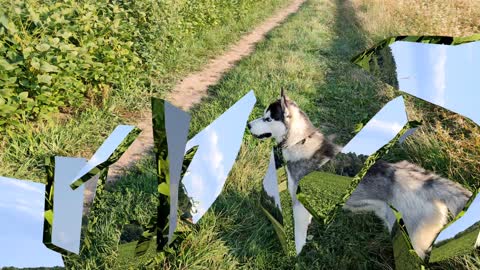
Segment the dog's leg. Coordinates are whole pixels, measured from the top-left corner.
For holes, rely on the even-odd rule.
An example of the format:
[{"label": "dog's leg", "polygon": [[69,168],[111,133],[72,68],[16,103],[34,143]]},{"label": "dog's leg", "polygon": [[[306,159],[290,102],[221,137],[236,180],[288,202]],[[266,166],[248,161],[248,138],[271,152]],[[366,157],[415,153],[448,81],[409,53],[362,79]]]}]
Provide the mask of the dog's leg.
[{"label": "dog's leg", "polygon": [[370,211],[374,212],[376,216],[382,220],[390,233],[396,220],[396,219],[392,211],[386,202],[379,200],[370,200],[372,199],[358,200],[349,199],[343,207],[343,209],[349,210],[353,212],[366,212]]},{"label": "dog's leg", "polygon": [[[447,222],[448,210],[447,206],[443,202],[435,201],[424,206],[424,216],[421,217],[417,226],[413,228],[412,232],[409,232],[410,237],[412,245],[415,250],[419,256],[423,259],[430,248],[435,238]],[[404,218],[408,230],[407,217]]]},{"label": "dog's leg", "polygon": [[311,222],[312,216],[304,206],[298,200],[296,196],[296,192],[298,188],[298,183],[291,175],[287,167],[286,166],[289,193],[291,194],[293,210],[294,224],[294,229],[295,245],[297,256],[301,251],[306,242],[308,227]]},{"label": "dog's leg", "polygon": [[308,227],[311,221],[312,216],[298,200],[297,200],[293,206],[294,222],[294,230],[296,254],[300,254],[301,251],[306,242]]}]

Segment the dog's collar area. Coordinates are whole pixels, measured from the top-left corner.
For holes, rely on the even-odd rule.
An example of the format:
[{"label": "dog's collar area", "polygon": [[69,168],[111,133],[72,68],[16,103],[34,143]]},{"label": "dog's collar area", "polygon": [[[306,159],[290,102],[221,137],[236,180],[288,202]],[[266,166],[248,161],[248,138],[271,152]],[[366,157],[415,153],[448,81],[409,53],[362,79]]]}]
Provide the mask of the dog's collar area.
[{"label": "dog's collar area", "polygon": [[306,137],[300,140],[294,144],[289,146],[285,146],[287,141],[287,138],[283,139],[277,146],[283,149],[286,149],[293,146],[300,144],[304,144],[308,138],[312,138],[310,137],[317,131],[314,131]]}]

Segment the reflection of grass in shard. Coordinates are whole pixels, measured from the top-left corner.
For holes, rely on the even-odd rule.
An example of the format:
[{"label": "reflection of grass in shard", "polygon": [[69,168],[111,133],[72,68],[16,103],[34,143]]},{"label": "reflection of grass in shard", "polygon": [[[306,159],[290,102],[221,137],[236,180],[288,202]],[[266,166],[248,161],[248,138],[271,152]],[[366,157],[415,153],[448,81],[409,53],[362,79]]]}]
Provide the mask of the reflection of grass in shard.
[{"label": "reflection of grass in shard", "polygon": [[[311,265],[323,266],[317,269],[383,269],[381,265],[391,264],[392,252],[389,236],[382,222],[374,215],[369,213],[361,214],[353,214],[339,209],[334,220],[327,226],[320,224],[314,219],[308,229],[307,243],[298,257],[297,265],[302,269],[311,269]],[[300,184],[303,194],[308,196],[308,202],[317,212],[339,201],[350,183],[351,178],[328,173],[315,171],[301,180]],[[285,232],[288,238],[287,243],[291,255],[296,252],[293,244],[294,234],[291,199],[286,186],[286,177],[282,167],[278,172],[280,183],[280,188]]]},{"label": "reflection of grass in shard", "polygon": [[312,172],[301,180],[299,185],[303,195],[297,195],[300,196],[304,196],[301,201],[307,200],[306,201],[308,205],[305,205],[307,209],[311,208],[312,212],[320,214],[327,214],[329,208],[341,201],[342,197],[349,186],[352,178],[324,172]]},{"label": "reflection of grass in shard", "polygon": [[396,269],[401,270],[406,269],[404,270],[415,269],[421,269],[422,260],[416,255],[415,251],[411,249],[411,246],[408,241],[407,236],[398,227],[398,223],[394,225],[393,240],[393,244],[395,263]]},{"label": "reflection of grass in shard", "polygon": [[431,253],[430,262],[437,262],[451,257],[470,253],[474,248],[477,238],[480,232],[480,228],[469,232],[463,235],[456,239],[455,238],[450,240],[446,241],[440,245],[433,248]]}]

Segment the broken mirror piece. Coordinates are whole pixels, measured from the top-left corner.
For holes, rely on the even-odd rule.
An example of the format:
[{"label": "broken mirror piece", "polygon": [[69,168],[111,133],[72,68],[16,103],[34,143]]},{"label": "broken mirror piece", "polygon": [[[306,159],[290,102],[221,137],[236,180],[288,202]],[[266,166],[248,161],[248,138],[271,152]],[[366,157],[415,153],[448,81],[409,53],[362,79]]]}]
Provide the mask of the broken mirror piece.
[{"label": "broken mirror piece", "polygon": [[[332,219],[337,205],[342,203],[344,197],[347,191],[356,188],[351,186],[352,182],[352,178],[358,174],[364,166],[368,157],[382,147],[390,142],[402,129],[407,122],[404,102],[402,97],[398,97],[385,105],[356,135],[335,157],[320,168],[321,171],[314,171],[304,177],[300,182],[300,187],[301,191],[297,195],[300,201],[318,221],[322,223]],[[307,233],[301,233],[302,237]],[[304,226],[302,232],[306,231]]]},{"label": "broken mirror piece", "polygon": [[[189,130],[190,116],[185,112],[179,109],[162,99],[152,98],[152,116],[154,135],[154,150],[157,163],[158,179],[159,203],[155,227],[157,231],[157,249],[160,250],[167,244],[171,242],[175,231],[177,227],[179,188],[183,166],[185,147]],[[139,240],[139,246],[148,244],[146,237]]]},{"label": "broken mirror piece", "polygon": [[[344,146],[341,152],[345,154],[352,153],[359,155],[364,155],[368,156],[374,153],[393,139],[408,121],[403,97],[400,96],[390,101],[361,129],[361,131]],[[355,174],[349,176],[354,176]]]},{"label": "broken mirror piece", "polygon": [[288,252],[287,242],[286,235],[283,222],[283,217],[280,198],[279,185],[277,175],[277,171],[275,163],[274,151],[272,150],[271,152],[269,164],[266,174],[264,178],[260,198],[260,207],[272,224],[282,246],[285,252]]},{"label": "broken mirror piece", "polygon": [[73,178],[71,186],[74,190],[89,180],[95,175],[99,173],[101,169],[107,167],[117,161],[139,134],[141,131],[133,126],[125,125],[119,125],[114,130],[88,161],[83,168],[81,168]]},{"label": "broken mirror piece", "polygon": [[480,196],[477,194],[466,211],[461,217],[452,223],[441,232],[436,239],[433,246],[430,257],[429,262],[438,262],[455,256],[468,254],[476,248],[480,246]]},{"label": "broken mirror piece", "polygon": [[192,220],[194,224],[204,215],[222,191],[226,179],[235,161],[241,145],[248,118],[256,101],[253,91],[250,91],[207,127],[187,142],[185,153],[195,146],[199,147],[188,168],[188,173],[185,174],[182,181],[189,198],[192,198]]},{"label": "broken mirror piece", "polygon": [[168,157],[170,184],[169,188],[170,194],[169,228],[168,237],[170,243],[172,241],[173,233],[175,232],[177,224],[178,200],[178,196],[182,167],[189,128],[190,120],[190,116],[185,112],[175,107],[169,103],[165,101],[165,126],[168,145]]},{"label": "broken mirror piece", "polygon": [[392,243],[396,270],[421,270],[425,269],[425,262],[418,256],[413,248],[407,231],[401,215],[394,207],[390,207],[396,217],[396,221],[393,226],[391,233],[391,239]]},{"label": "broken mirror piece", "polygon": [[451,37],[406,36],[389,38],[354,58],[353,62],[375,75],[385,82],[404,92],[467,117],[476,123],[480,125],[480,112],[477,108],[480,97],[480,93],[477,89],[477,80],[480,68],[480,42],[477,35],[470,38]]},{"label": "broken mirror piece", "polygon": [[[188,194],[182,181],[180,181],[178,191],[178,208],[180,215],[181,220],[186,222],[189,224],[193,224],[192,216],[193,208],[193,202],[192,198],[188,197]],[[181,176],[180,178],[183,179],[183,177],[189,173],[188,168],[195,154],[198,149],[197,145],[186,152],[183,162]]]},{"label": "broken mirror piece", "polygon": [[469,118],[480,125],[480,112],[477,107],[480,99],[480,93],[477,88],[477,83],[480,67],[480,42],[474,42],[455,46],[436,44],[428,44],[398,41],[390,45],[395,61],[399,86],[400,90]]},{"label": "broken mirror piece", "polygon": [[[62,255],[46,247],[42,241],[42,230],[44,222],[45,185],[41,183],[36,183],[31,181],[0,177],[0,241],[3,247],[0,253],[0,268],[10,266],[20,268],[24,268],[64,266]],[[24,258],[28,253],[28,260]]]},{"label": "broken mirror piece", "polygon": [[80,249],[80,241],[84,196],[84,187],[82,186],[73,191],[69,186],[80,169],[84,167],[87,161],[82,158],[57,157],[56,156],[53,163],[49,165],[54,167],[54,172],[51,176],[51,170],[47,170],[47,191],[45,195],[45,203],[47,207],[45,209],[46,219],[44,231],[44,243],[53,250],[66,255],[70,253],[78,254]]},{"label": "broken mirror piece", "polygon": [[161,99],[152,98],[152,117],[154,140],[154,148],[155,158],[157,165],[157,175],[158,193],[159,204],[158,204],[155,224],[149,224],[150,230],[144,233],[146,237],[142,237],[138,242],[137,247],[137,255],[142,255],[148,248],[151,238],[156,230],[157,240],[157,250],[161,251],[168,241],[168,237],[164,237],[168,234],[168,222],[170,211],[170,185],[168,152],[169,150],[167,139],[166,125],[165,121],[166,117],[166,101]]}]

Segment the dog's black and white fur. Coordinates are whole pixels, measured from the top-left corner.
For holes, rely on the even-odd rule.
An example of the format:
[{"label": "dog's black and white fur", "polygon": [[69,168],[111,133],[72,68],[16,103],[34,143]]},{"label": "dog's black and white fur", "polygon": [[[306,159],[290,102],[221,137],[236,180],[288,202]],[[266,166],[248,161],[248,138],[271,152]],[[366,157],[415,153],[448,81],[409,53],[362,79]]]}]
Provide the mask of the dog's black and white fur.
[{"label": "dog's black and white fur", "polygon": [[[462,210],[472,193],[456,183],[425,170],[414,164],[404,161],[393,163],[378,161],[369,170],[343,208],[354,212],[365,211],[372,211],[383,220],[390,232],[396,220],[389,204],[401,212],[413,246],[419,256],[424,258],[435,238],[447,221],[449,211],[455,216]],[[306,114],[291,100],[287,97],[282,89],[281,98],[268,106],[262,117],[248,123],[248,127],[254,136],[261,139],[273,137],[282,148],[283,156],[287,163],[288,185],[292,198],[294,210],[308,216],[308,220],[295,217],[295,226],[305,226],[305,222],[310,223],[311,217],[308,212],[298,201],[295,194],[300,180],[309,173],[318,169],[336,155],[342,149],[319,131],[313,125]],[[298,254],[305,242],[306,232],[296,234],[295,239]]]}]

